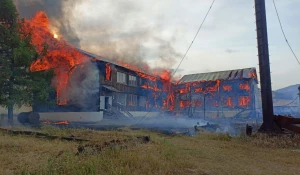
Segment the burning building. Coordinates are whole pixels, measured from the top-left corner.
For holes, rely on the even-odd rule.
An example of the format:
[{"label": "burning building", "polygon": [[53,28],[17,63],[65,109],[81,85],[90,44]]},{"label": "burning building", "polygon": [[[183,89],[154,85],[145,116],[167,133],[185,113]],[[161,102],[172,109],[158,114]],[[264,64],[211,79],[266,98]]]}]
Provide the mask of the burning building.
[{"label": "burning building", "polygon": [[244,69],[232,70],[185,75],[179,81],[174,87],[175,95],[175,111],[187,114],[192,117],[217,118],[222,118],[235,117],[240,118],[259,117],[257,112],[260,107],[259,102],[259,98],[260,94],[257,86],[258,82],[255,68],[246,68]]},{"label": "burning building", "polygon": [[[63,94],[59,93],[53,94],[51,98],[56,99],[58,104],[50,110],[53,112],[88,112],[103,111],[104,115],[112,115],[113,112],[117,115],[142,116],[151,109],[152,113],[172,110],[174,106],[174,95],[172,89],[172,84],[169,78],[169,72],[163,72],[159,75],[155,75],[151,73],[134,66],[120,62],[113,61],[97,55],[78,49],[78,51],[90,60],[81,64],[76,65],[68,72],[68,81],[65,86],[67,90]],[[34,104],[32,109],[36,112],[45,112],[49,110],[49,107],[42,104]]]},{"label": "burning building", "polygon": [[49,28],[50,22],[47,16],[44,12],[40,11],[30,20],[26,19],[23,30],[29,33],[32,31],[32,42],[40,56],[36,61],[31,64],[30,71],[43,71],[54,70],[55,76],[52,81],[52,84],[55,88],[55,93],[49,95],[49,100],[56,100],[56,105],[51,106],[45,104],[34,102],[32,106],[33,113],[43,114],[43,119],[55,120],[59,120],[59,116],[63,116],[67,114],[66,112],[72,113],[72,120],[81,121],[88,120],[90,115],[93,121],[100,121],[104,114],[119,116],[125,115],[130,116],[143,116],[151,110],[150,116],[159,111],[168,111],[174,109],[174,97],[172,91],[172,84],[170,78],[170,74],[167,70],[161,71],[150,70],[147,66],[140,65],[138,66],[129,64],[116,60],[109,59],[84,51],[73,46],[53,32]]}]

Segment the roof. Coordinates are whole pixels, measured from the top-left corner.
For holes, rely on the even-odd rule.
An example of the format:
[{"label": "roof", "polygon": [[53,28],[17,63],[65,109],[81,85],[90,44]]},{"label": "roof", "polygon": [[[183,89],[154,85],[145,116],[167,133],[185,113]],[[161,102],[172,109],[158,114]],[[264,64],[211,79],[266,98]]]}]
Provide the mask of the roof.
[{"label": "roof", "polygon": [[203,73],[193,74],[186,75],[182,77],[179,81],[179,83],[184,83],[202,81],[206,81],[225,80],[244,79],[250,79],[255,78],[256,82],[257,80],[256,68],[243,68],[245,69],[228,70],[224,71],[212,72]]},{"label": "roof", "polygon": [[95,54],[93,54],[89,52],[82,50],[78,48],[77,49],[77,50],[86,55],[90,57],[94,58],[99,61],[103,61],[109,63],[125,68],[126,68],[133,71],[142,73],[153,76],[154,77],[158,77],[149,72],[144,70],[144,69],[139,68],[136,66],[132,66],[128,64],[120,62],[119,63],[116,61],[109,59],[103,57]]},{"label": "roof", "polygon": [[106,85],[102,85],[103,87],[111,91],[117,92],[121,92],[112,86]]}]

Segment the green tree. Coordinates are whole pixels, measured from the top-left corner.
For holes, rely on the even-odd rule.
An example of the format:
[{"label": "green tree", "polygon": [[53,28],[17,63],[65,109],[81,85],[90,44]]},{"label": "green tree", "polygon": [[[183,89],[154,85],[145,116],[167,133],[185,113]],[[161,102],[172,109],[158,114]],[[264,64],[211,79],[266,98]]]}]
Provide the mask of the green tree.
[{"label": "green tree", "polygon": [[15,6],[12,0],[1,0],[0,3],[0,106],[6,107],[8,110],[8,120],[10,124],[13,124],[13,108],[20,107],[23,105],[32,105],[34,99],[38,101],[47,101],[48,95],[52,89],[50,84],[53,72],[30,72],[29,70],[31,63],[35,61],[39,56],[31,42],[31,37],[30,33],[25,33],[22,29],[25,20],[20,19]]}]

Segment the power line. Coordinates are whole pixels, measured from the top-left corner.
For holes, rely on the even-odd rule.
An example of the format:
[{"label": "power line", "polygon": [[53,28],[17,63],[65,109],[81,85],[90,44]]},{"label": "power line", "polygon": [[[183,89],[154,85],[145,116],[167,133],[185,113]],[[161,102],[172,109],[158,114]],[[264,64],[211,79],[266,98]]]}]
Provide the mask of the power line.
[{"label": "power line", "polygon": [[297,96],[293,101],[287,104],[281,106],[287,106],[293,103],[297,100],[299,96]]},{"label": "power line", "polygon": [[194,42],[197,36],[205,21],[211,9],[214,4],[215,0],[213,0],[213,1],[204,18],[196,33],[196,34],[193,39],[187,50],[184,55],[179,64],[175,70],[172,76],[173,77],[177,71],[180,66],[182,62],[185,58],[190,49]]},{"label": "power line", "polygon": [[[172,79],[174,75],[175,75],[181,64],[185,58],[194,42],[197,37],[197,36],[203,25],[211,9],[214,4],[215,0],[213,0],[213,1],[208,10],[204,18],[197,31],[193,39],[185,53],[177,67],[171,76],[170,79]],[[137,124],[141,122],[152,110],[154,106],[152,106],[148,112],[139,120]],[[161,92],[157,98],[158,100],[159,98],[160,97],[162,93]]]},{"label": "power line", "polygon": [[273,0],[273,2],[277,16],[281,29],[281,30],[286,42],[294,56],[300,66],[300,62],[292,48],[289,43],[283,29],[281,21],[279,15],[276,5],[275,0]]}]

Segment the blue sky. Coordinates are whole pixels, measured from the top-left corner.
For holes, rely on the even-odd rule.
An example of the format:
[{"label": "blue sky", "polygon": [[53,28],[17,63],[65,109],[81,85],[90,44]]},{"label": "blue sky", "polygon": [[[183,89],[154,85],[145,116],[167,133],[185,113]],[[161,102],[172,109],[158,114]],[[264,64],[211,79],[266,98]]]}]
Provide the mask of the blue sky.
[{"label": "blue sky", "polygon": [[[182,54],[186,51],[207,11],[212,1],[213,0],[166,0],[162,1],[156,0],[138,0],[133,1],[117,0],[113,1],[105,0],[88,0],[78,4],[72,9],[73,15],[72,25],[76,30],[81,40],[81,47],[86,50],[102,55],[110,55],[106,51],[113,47],[121,53],[128,50],[128,45],[137,48],[132,52],[137,51],[145,58],[144,60],[154,67],[164,66],[168,68],[175,68],[179,62]],[[247,1],[243,0],[216,0],[215,4],[212,9],[199,34],[186,58],[183,62],[176,76],[193,73],[196,73],[253,67],[256,67],[258,72],[258,64],[254,9],[254,0]],[[295,59],[285,42],[278,22],[272,0],[266,0],[268,29],[269,47],[272,77],[272,85],[274,90],[287,86],[300,83],[300,66]],[[300,0],[276,0],[277,6],[286,35],[297,56],[300,57]],[[114,41],[108,43],[106,40]]]}]

